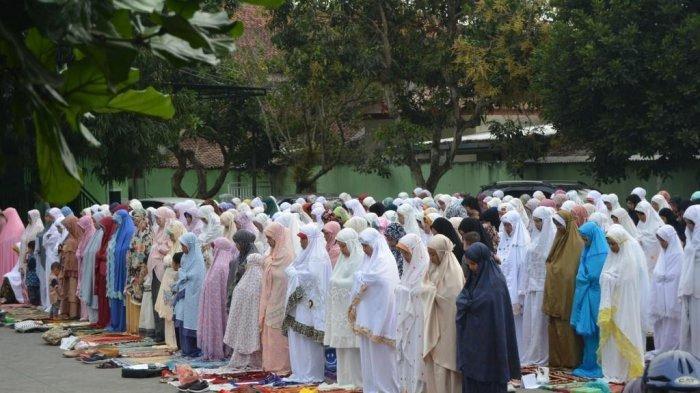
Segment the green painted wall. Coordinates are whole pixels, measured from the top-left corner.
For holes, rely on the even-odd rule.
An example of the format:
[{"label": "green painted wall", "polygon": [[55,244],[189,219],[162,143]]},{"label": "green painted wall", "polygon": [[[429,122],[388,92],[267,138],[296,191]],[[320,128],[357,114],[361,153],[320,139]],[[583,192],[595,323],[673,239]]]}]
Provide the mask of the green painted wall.
[{"label": "green painted wall", "polygon": [[[642,186],[652,193],[664,188],[674,195],[679,195],[688,198],[693,191],[700,189],[700,162],[694,162],[682,170],[675,173],[668,179],[653,178],[644,181],[633,177],[619,183],[605,184],[595,183],[591,177],[582,175],[585,164],[580,163],[568,164],[538,164],[527,166],[524,179],[529,180],[556,180],[583,181],[607,193],[613,192],[622,197],[628,195],[635,186]],[[387,178],[354,172],[352,167],[341,166],[332,170],[317,181],[317,193],[337,194],[344,191],[353,194],[367,192],[376,197],[395,196],[399,191],[411,191],[415,186],[407,167],[395,167],[391,169],[391,176]],[[440,181],[437,192],[442,193],[464,192],[477,193],[481,186],[500,180],[513,180],[517,179],[507,171],[504,164],[496,162],[457,163]],[[173,169],[164,168],[153,170],[146,174],[142,183],[143,189],[136,197],[173,197],[171,183]],[[294,183],[286,170],[283,169],[266,177],[262,174],[258,177],[259,184],[271,183],[274,195],[291,195],[295,193]],[[94,177],[89,176],[85,177],[85,188],[102,201],[107,201],[108,187],[101,185]],[[196,187],[196,175],[190,170],[183,179],[183,188],[188,192],[193,193]],[[232,171],[227,177],[225,184],[219,194],[228,193],[228,183],[239,181],[238,172]],[[124,199],[128,196],[128,184],[114,184],[112,188],[120,188]],[[219,171],[207,171],[208,185],[213,183]],[[251,178],[242,172],[240,178],[242,184],[251,185]]]}]

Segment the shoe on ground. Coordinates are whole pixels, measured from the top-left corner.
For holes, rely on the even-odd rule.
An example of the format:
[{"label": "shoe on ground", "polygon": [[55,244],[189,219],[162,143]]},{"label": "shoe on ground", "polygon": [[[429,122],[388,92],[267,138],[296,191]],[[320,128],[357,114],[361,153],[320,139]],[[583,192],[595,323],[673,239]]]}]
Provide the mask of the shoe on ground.
[{"label": "shoe on ground", "polygon": [[183,392],[187,392],[189,388],[198,382],[197,380],[187,383],[179,385],[178,387],[178,391]]},{"label": "shoe on ground", "polygon": [[199,393],[208,392],[209,390],[209,384],[205,381],[198,381],[193,384],[193,385],[189,387],[188,392],[191,393]]}]

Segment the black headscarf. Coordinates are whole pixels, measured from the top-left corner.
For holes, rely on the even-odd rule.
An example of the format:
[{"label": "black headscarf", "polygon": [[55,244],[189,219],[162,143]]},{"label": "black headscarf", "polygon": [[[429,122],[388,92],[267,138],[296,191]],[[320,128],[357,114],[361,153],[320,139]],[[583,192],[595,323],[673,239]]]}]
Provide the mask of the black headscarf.
[{"label": "black headscarf", "polygon": [[485,231],[481,222],[478,220],[471,218],[464,218],[459,225],[458,230],[465,233],[471,232],[475,232],[479,234],[480,238],[480,242],[485,244],[492,252],[496,251],[492,243],[491,238]]},{"label": "black headscarf", "polygon": [[520,378],[520,366],[511,301],[505,278],[493,259],[491,251],[482,243],[474,243],[465,253],[466,257],[478,264],[478,273],[469,272],[467,283],[457,298],[457,365],[465,378],[485,383],[506,383],[512,379]]},{"label": "black headscarf", "polygon": [[485,221],[490,223],[493,228],[498,232],[500,225],[500,218],[497,207],[491,207],[483,212],[481,217],[481,221]]},{"label": "black headscarf", "polygon": [[658,213],[661,217],[665,218],[667,224],[672,226],[676,230],[677,234],[681,241],[685,244],[686,239],[685,234],[685,227],[684,222],[678,220],[677,216],[673,212],[670,208],[662,208]]},{"label": "black headscarf", "polygon": [[369,207],[369,211],[376,214],[379,218],[383,215],[386,210],[386,208],[381,202],[377,202]]},{"label": "black headscarf", "polygon": [[239,257],[236,259],[230,262],[229,270],[229,274],[227,282],[227,289],[229,302],[235,285],[239,282],[245,272],[245,270],[248,255],[258,252],[254,243],[257,237],[251,232],[244,229],[239,229],[233,236],[234,243],[241,246],[239,250]]},{"label": "black headscarf", "polygon": [[442,217],[437,217],[433,222],[431,226],[439,234],[441,234],[447,237],[454,243],[453,252],[459,262],[461,262],[464,251],[459,236],[450,222],[446,218]]},{"label": "black headscarf", "polygon": [[[635,207],[640,201],[641,203],[641,199],[638,195],[634,194],[630,194],[626,199],[627,202],[629,202],[633,203]],[[633,221],[636,226],[639,222],[639,218],[636,213],[633,207],[633,209],[626,209],[628,210],[628,214]]]}]

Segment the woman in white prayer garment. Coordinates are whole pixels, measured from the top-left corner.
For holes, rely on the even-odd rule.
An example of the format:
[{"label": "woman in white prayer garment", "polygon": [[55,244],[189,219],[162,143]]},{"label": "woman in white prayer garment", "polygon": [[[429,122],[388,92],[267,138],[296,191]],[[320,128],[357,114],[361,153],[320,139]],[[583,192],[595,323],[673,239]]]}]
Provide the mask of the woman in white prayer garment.
[{"label": "woman in white prayer garment", "polygon": [[635,211],[639,219],[637,226],[638,235],[637,239],[641,245],[645,255],[649,274],[651,276],[660,253],[661,247],[656,237],[656,232],[664,223],[658,214],[653,208],[649,202],[643,200],[635,206]]},{"label": "woman in white prayer garment", "polygon": [[680,349],[691,353],[696,356],[700,357],[700,205],[689,206],[683,216],[686,223],[686,244],[684,250],[684,258],[681,273],[678,292],[681,302],[681,320]]},{"label": "woman in white prayer garment", "polygon": [[548,364],[549,355],[547,318],[542,309],[546,271],[546,261],[553,244],[556,233],[556,228],[551,217],[556,213],[552,208],[541,206],[533,210],[533,226],[531,242],[527,248],[525,272],[526,276],[525,285],[525,297],[523,307],[523,324],[522,329],[523,349],[520,355],[523,365],[538,365],[543,366]]},{"label": "woman in white prayer garment", "polygon": [[424,369],[423,352],[423,341],[424,319],[423,304],[421,296],[422,281],[428,267],[429,257],[427,249],[418,235],[412,234],[407,234],[398,241],[397,248],[404,258],[403,274],[400,283],[396,288],[397,315],[397,339],[398,373],[399,381],[403,392],[410,393],[422,393],[425,388],[423,373]]},{"label": "woman in white prayer garment", "polygon": [[654,353],[657,354],[672,350],[678,349],[680,329],[681,304],[678,298],[678,292],[679,280],[684,257],[682,244],[674,228],[669,225],[664,225],[657,230],[657,237],[662,249],[658,260],[654,269],[651,281],[651,306],[650,315],[652,320],[654,333]]},{"label": "woman in white prayer garment", "polygon": [[411,204],[405,203],[398,207],[397,211],[399,223],[403,226],[407,234],[412,233],[417,235],[422,236],[422,231],[418,224],[416,216],[416,212],[414,208]]},{"label": "woman in white prayer garment", "polygon": [[639,266],[643,264],[644,257],[637,242],[619,225],[612,225],[607,232],[607,238],[611,251],[608,255],[600,277],[601,295],[598,323],[600,330],[600,339],[599,354],[604,377],[610,382],[623,383],[639,377],[643,374],[644,362],[644,339],[642,331],[641,301]]},{"label": "woman in white prayer garment", "polygon": [[501,225],[504,229],[499,232],[500,241],[497,251],[497,256],[501,262],[501,269],[505,277],[512,303],[515,322],[516,335],[518,343],[519,353],[524,353],[522,345],[523,341],[522,333],[523,313],[523,306],[525,291],[525,280],[526,258],[527,248],[530,243],[530,236],[522,220],[520,215],[515,209],[505,214],[501,219]]},{"label": "woman in white prayer garment", "polygon": [[325,325],[325,301],[329,286],[332,270],[330,258],[325,248],[325,241],[321,228],[313,222],[303,226],[297,235],[301,240],[302,250],[291,265],[285,269],[288,281],[286,296],[287,296],[286,316],[281,329],[288,336],[291,369],[292,373],[286,380],[303,383],[316,383],[324,381],[325,354],[323,345]]},{"label": "woman in white prayer garment", "polygon": [[337,365],[337,384],[333,388],[351,389],[362,387],[362,376],[359,347],[359,339],[353,331],[348,319],[348,310],[352,301],[351,292],[354,281],[354,275],[364,261],[364,255],[358,234],[354,229],[346,228],[338,232],[335,239],[340,249],[340,255],[332,273],[328,298],[326,302],[326,314],[324,344],[336,349]]},{"label": "woman in white prayer garment", "polygon": [[397,373],[396,338],[396,318],[395,290],[400,281],[396,262],[383,235],[373,228],[367,228],[359,235],[365,256],[362,266],[356,273],[352,292],[353,298],[349,312],[349,320],[360,340],[360,351],[363,385],[363,393],[396,393],[400,392]]}]

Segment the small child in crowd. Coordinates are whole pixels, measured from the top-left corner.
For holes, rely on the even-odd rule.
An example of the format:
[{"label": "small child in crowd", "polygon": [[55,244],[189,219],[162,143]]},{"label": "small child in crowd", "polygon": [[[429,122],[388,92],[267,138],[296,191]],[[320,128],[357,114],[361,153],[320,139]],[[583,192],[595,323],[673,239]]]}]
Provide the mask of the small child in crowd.
[{"label": "small child in crowd", "polygon": [[60,277],[62,269],[60,263],[54,262],[51,266],[51,273],[49,277],[49,296],[51,305],[50,314],[50,318],[56,318],[59,314],[60,304],[63,299],[63,286],[62,288]]},{"label": "small child in crowd", "polygon": [[26,264],[25,284],[27,288],[29,303],[32,305],[37,306],[41,305],[40,285],[40,281],[36,271],[36,259],[34,254],[35,246],[35,241],[31,241],[27,243]]}]

